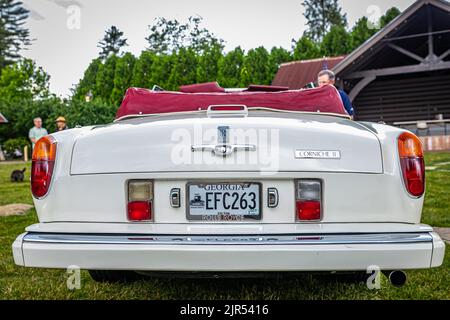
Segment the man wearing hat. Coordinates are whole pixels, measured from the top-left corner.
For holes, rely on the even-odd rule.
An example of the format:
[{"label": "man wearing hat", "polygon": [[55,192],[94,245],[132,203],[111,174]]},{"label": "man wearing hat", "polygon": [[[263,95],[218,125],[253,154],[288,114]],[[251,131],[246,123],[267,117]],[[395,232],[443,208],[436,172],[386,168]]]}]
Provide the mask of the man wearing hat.
[{"label": "man wearing hat", "polygon": [[56,119],[57,132],[61,131],[69,129],[68,128],[66,124],[66,119],[63,117],[61,116]]}]

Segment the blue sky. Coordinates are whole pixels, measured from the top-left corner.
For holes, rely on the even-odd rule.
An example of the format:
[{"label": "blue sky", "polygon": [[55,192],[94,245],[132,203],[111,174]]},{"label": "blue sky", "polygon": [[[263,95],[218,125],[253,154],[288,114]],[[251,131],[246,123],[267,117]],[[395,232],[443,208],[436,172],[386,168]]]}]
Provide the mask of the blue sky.
[{"label": "blue sky", "polygon": [[[129,44],[126,50],[138,55],[146,46],[145,37],[149,34],[148,27],[156,17],[176,18],[182,22],[192,15],[200,15],[204,20],[204,26],[219,37],[226,41],[226,51],[239,45],[246,50],[262,45],[269,49],[274,46],[291,47],[291,39],[300,37],[305,29],[305,22],[301,0],[279,0],[275,1],[247,0],[229,0],[225,1],[209,0],[86,0],[23,0],[24,4],[31,12],[31,16],[27,23],[34,43],[22,54],[33,59],[51,75],[51,91],[64,97],[70,94],[70,88],[78,82],[90,61],[98,55],[97,44],[108,27],[115,25],[124,32]],[[383,13],[393,5],[404,11],[415,0],[340,0],[341,6],[347,14],[350,25],[363,16],[373,17]]]}]

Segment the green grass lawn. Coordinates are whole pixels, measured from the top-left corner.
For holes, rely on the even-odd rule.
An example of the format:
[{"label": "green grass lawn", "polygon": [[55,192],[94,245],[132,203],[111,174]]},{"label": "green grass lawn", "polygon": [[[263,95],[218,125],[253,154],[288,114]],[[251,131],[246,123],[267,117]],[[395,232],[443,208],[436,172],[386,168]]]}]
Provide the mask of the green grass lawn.
[{"label": "green grass lawn", "polygon": [[438,165],[442,163],[450,163],[450,152],[437,152],[435,153],[427,153],[425,156],[425,160],[426,166],[436,166],[436,170],[428,171],[426,173],[426,194],[424,207],[423,211],[422,222],[437,227],[450,227],[450,171],[447,167],[449,165]]},{"label": "green grass lawn", "polygon": [[[15,203],[33,204],[33,203],[30,191],[30,183],[29,185],[31,163],[5,164],[0,164],[0,206]],[[26,167],[25,178],[26,183],[10,183],[10,175],[13,170],[21,170]]]},{"label": "green grass lawn", "polygon": [[[450,250],[448,245],[444,265],[436,269],[408,272],[408,283],[402,288],[391,287],[383,275],[381,290],[370,291],[363,283],[347,282],[341,277],[306,274],[295,278],[277,279],[246,280],[232,279],[210,280],[146,279],[124,284],[101,284],[94,282],[86,271],[82,271],[81,290],[69,291],[66,286],[67,275],[64,270],[34,269],[15,266],[11,252],[11,245],[17,235],[23,232],[25,227],[37,221],[36,212],[32,210],[26,216],[0,217],[0,299],[352,299],[450,299]],[[434,226],[450,227],[450,216],[448,211],[450,207],[450,172],[439,169],[427,172],[427,192],[423,214],[423,222]],[[9,174],[14,169],[21,169],[25,166],[21,164],[0,164],[0,205],[15,203],[33,203],[29,191],[29,183],[13,184],[9,182]],[[426,155],[426,162],[428,166],[450,161],[450,153],[431,153]],[[29,181],[29,164],[27,164],[26,181]]]}]

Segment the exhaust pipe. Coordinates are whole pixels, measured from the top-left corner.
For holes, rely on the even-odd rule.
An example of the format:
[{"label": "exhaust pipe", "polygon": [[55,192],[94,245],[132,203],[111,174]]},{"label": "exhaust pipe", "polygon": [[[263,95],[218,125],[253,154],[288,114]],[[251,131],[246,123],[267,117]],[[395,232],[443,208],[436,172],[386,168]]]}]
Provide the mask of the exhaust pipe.
[{"label": "exhaust pipe", "polygon": [[405,272],[400,270],[393,270],[395,271],[384,272],[384,273],[389,280],[391,284],[392,285],[396,287],[402,287],[407,281],[407,276]]}]

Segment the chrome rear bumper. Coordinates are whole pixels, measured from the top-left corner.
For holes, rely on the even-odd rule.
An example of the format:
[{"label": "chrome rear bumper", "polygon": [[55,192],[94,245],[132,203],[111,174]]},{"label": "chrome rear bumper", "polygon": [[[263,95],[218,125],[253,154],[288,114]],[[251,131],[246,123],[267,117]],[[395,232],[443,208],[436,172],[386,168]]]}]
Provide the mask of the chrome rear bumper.
[{"label": "chrome rear bumper", "polygon": [[145,236],[141,235],[112,235],[90,234],[53,234],[29,233],[24,236],[23,241],[27,243],[93,244],[126,245],[136,245],[140,244],[145,245],[330,245],[353,244],[395,244],[418,243],[433,243],[433,238],[430,233],[401,233],[379,234],[346,234],[324,235],[266,235],[262,236],[248,235],[229,235],[213,236],[191,235],[178,235],[174,236],[164,235]]},{"label": "chrome rear bumper", "polygon": [[237,272],[341,271],[367,270],[369,266],[378,266],[381,270],[418,269],[436,267],[442,264],[445,251],[445,245],[438,235],[432,232],[338,234],[218,235],[181,235],[99,234],[39,233],[30,232],[20,235],[13,244],[14,259],[16,264],[29,267],[64,268],[75,265],[83,269],[156,271]]}]

